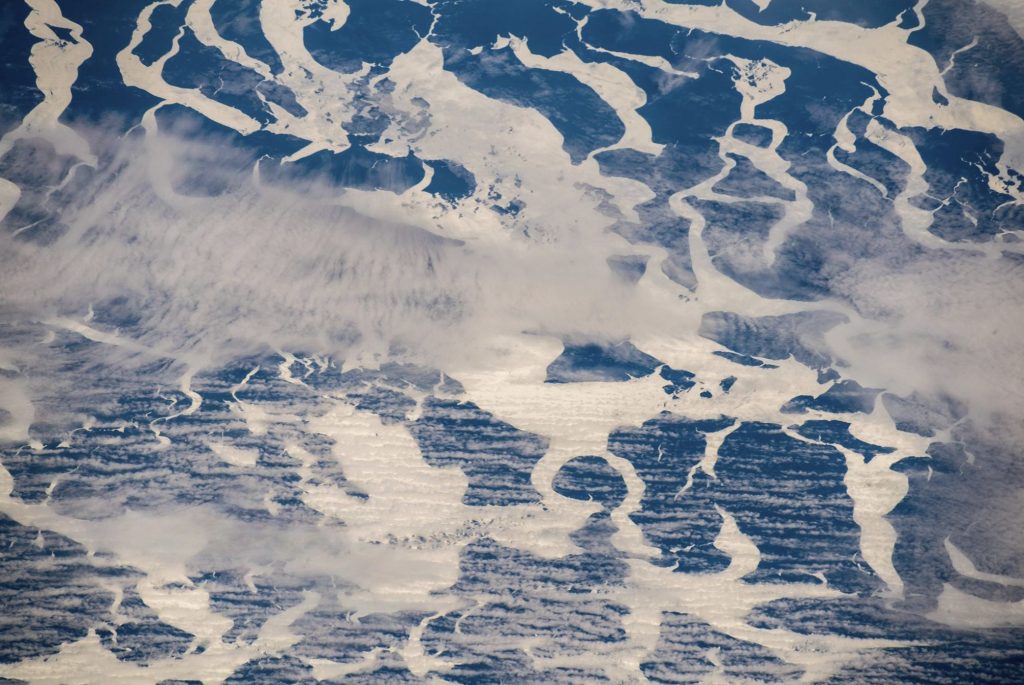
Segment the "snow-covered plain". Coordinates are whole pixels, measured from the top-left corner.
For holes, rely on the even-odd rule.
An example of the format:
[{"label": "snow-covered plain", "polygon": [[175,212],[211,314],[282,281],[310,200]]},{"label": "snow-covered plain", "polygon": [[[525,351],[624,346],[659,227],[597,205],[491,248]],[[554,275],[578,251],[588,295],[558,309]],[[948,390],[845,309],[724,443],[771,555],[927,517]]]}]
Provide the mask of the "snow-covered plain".
[{"label": "snow-covered plain", "polygon": [[104,3],[28,0],[3,14],[0,170],[0,678],[12,683],[779,682],[1019,682],[1024,675],[1024,432],[1023,101],[1024,45],[1012,7],[965,0],[866,2],[555,0],[168,0]]}]

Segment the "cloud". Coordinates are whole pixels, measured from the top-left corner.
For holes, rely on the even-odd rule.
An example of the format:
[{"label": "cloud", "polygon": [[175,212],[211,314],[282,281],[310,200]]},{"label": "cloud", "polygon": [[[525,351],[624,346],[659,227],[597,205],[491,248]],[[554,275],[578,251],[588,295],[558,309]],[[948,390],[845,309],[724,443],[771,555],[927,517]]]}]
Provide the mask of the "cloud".
[{"label": "cloud", "polygon": [[1024,324],[1024,266],[1016,259],[988,257],[980,253],[951,251],[925,254],[917,259],[897,263],[881,259],[853,263],[848,273],[836,284],[864,316],[860,321],[834,330],[828,338],[838,354],[850,364],[850,371],[863,383],[902,395],[920,391],[936,396],[947,395],[966,401],[974,418],[982,421],[997,415],[1024,416],[1024,393],[1018,383],[1024,376],[1024,362],[1019,351]]},{"label": "cloud", "polygon": [[[67,231],[41,244],[4,234],[0,251],[6,277],[0,291],[7,305],[41,321],[61,317],[80,319],[91,309],[97,314],[94,324],[174,357],[198,364],[267,349],[288,349],[343,355],[356,349],[383,352],[398,348],[435,358],[481,334],[538,329],[560,332],[595,329],[598,336],[636,319],[630,285],[615,277],[605,261],[616,251],[618,239],[530,241],[486,235],[471,243],[445,238],[417,226],[372,218],[342,205],[345,192],[319,178],[273,188],[254,180],[247,151],[229,148],[223,139],[150,132],[144,140],[132,137],[107,143],[106,158],[112,162],[69,199],[61,216]],[[201,197],[178,192],[191,176],[200,172],[218,179],[219,196]]]}]

